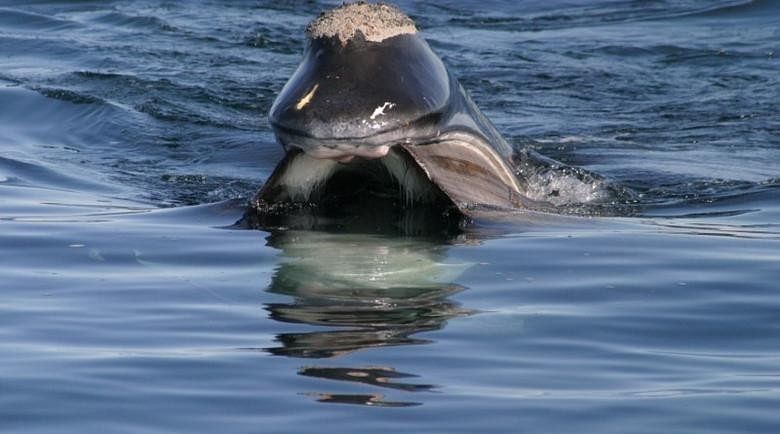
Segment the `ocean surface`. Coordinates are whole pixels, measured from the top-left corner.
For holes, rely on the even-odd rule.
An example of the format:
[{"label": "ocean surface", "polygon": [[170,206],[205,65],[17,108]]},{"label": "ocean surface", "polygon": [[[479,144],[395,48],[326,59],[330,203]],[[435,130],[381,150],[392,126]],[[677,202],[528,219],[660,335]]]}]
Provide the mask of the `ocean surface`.
[{"label": "ocean surface", "polygon": [[780,2],[767,0],[572,0],[399,2],[478,104],[511,144],[599,174],[635,193],[606,212],[534,214],[502,222],[477,222],[451,238],[307,230],[250,230],[235,226],[247,202],[283,155],[265,118],[272,101],[300,61],[305,23],[336,1],[0,1],[0,433],[387,433],[780,433]]}]

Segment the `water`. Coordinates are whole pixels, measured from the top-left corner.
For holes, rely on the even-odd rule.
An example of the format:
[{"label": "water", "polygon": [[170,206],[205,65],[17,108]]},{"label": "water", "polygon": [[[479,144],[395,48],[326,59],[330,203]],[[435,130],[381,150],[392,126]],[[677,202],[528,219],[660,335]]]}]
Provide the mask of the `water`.
[{"label": "water", "polygon": [[264,232],[234,228],[245,204],[282,155],[264,118],[274,97],[299,62],[304,23],[334,2],[162,2],[0,2],[0,429],[4,432],[411,432],[776,433],[780,427],[780,292],[780,73],[780,5],[773,1],[588,1],[464,2],[400,3],[508,141],[605,176],[636,191],[636,200],[621,204],[619,215],[586,217],[539,215],[499,222],[482,222],[454,237],[408,237],[305,231]]}]

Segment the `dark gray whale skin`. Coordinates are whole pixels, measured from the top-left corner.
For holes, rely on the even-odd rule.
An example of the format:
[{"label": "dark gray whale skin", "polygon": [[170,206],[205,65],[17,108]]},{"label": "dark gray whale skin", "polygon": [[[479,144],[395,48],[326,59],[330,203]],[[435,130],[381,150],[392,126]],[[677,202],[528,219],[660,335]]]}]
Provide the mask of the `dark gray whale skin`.
[{"label": "dark gray whale skin", "polygon": [[[524,195],[524,184],[515,167],[519,157],[475,105],[454,76],[418,33],[400,34],[378,42],[368,41],[359,33],[346,43],[334,37],[309,39],[300,65],[278,96],[270,111],[269,120],[278,140],[288,153],[252,201],[244,220],[252,227],[262,227],[291,213],[306,209],[306,221],[328,208],[360,212],[359,208],[341,206],[349,197],[343,190],[327,189],[314,197],[294,200],[286,190],[283,179],[298,167],[291,162],[304,155],[341,161],[338,167],[365,166],[387,154],[398,154],[412,170],[418,170],[439,192],[432,213],[448,216],[470,217],[485,209],[517,210],[533,207],[535,203]],[[358,188],[361,180],[356,178],[342,184]]]},{"label": "dark gray whale skin", "polygon": [[[269,121],[282,142],[304,138],[317,141],[326,146],[331,141],[358,139],[362,145],[380,145],[410,137],[435,135],[435,129],[453,108],[451,99],[456,83],[449,80],[447,68],[431,50],[427,43],[416,35],[403,34],[378,42],[365,41],[360,35],[350,40],[345,47],[336,38],[320,38],[309,41],[301,64],[277,98],[270,111]],[[387,101],[395,105],[382,119],[382,127],[368,121],[374,109],[383,106]],[[295,107],[301,98],[316,86],[317,90],[310,102],[300,110]]]}]

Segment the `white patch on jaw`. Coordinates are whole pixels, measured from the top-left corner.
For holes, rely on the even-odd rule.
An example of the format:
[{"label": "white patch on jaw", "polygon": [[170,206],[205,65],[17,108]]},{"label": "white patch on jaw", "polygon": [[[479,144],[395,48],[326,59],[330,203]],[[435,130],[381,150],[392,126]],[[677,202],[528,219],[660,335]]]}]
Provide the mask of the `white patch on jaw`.
[{"label": "white patch on jaw", "polygon": [[308,201],[312,192],[321,186],[333,173],[337,168],[338,163],[334,160],[313,158],[301,152],[290,162],[279,183],[285,187],[290,200],[295,201]]},{"label": "white patch on jaw", "polygon": [[339,160],[351,156],[356,157],[360,157],[368,159],[374,159],[384,157],[388,152],[390,148],[388,145],[374,146],[358,146],[346,144],[341,144],[334,146],[319,146],[309,147],[303,150],[309,157],[320,159],[330,159]]},{"label": "white patch on jaw", "polygon": [[371,120],[375,120],[376,117],[385,115],[385,110],[392,109],[395,105],[395,103],[389,102],[384,102],[382,105],[375,108],[373,112],[370,117]]},{"label": "white patch on jaw", "polygon": [[398,182],[402,189],[402,196],[407,204],[417,201],[426,202],[432,201],[435,196],[435,191],[432,187],[431,181],[416,167],[410,167],[409,163],[396,153],[389,153],[386,157],[381,160],[388,171]]},{"label": "white patch on jaw", "polygon": [[[316,158],[305,153],[300,153],[290,162],[278,182],[284,189],[288,200],[295,202],[309,202],[313,193],[317,191],[337,172],[348,167],[348,164],[341,164],[335,159]],[[437,192],[428,178],[420,169],[397,153],[385,151],[386,155],[380,161],[387,171],[399,184],[401,198],[408,206],[415,202],[432,202],[435,198]]]}]

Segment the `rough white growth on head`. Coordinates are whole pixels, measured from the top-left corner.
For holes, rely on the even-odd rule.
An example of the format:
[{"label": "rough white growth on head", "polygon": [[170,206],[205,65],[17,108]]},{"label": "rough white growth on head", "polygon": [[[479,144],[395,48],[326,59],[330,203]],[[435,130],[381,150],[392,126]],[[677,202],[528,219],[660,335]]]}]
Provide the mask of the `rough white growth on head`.
[{"label": "rough white growth on head", "polygon": [[294,157],[285,171],[279,183],[285,187],[291,201],[308,201],[312,192],[319,188],[335,171],[338,163],[334,160],[313,158],[303,153]]},{"label": "rough white growth on head", "polygon": [[311,39],[337,37],[342,44],[347,44],[359,31],[367,41],[380,42],[388,38],[403,34],[413,34],[417,31],[414,21],[395,6],[382,3],[348,3],[323,13],[309,24],[307,28],[307,34]]}]

